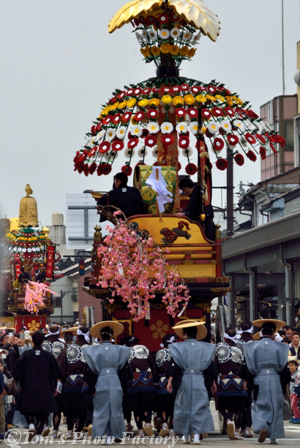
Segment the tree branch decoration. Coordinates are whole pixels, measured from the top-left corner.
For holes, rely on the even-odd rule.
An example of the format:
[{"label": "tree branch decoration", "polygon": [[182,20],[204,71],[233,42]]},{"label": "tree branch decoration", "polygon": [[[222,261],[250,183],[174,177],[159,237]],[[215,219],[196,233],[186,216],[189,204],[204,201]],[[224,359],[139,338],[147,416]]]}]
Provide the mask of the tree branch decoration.
[{"label": "tree branch decoration", "polygon": [[108,302],[113,303],[116,296],[122,297],[122,301],[126,303],[134,321],[138,321],[145,317],[150,309],[150,301],[158,293],[162,293],[162,301],[166,306],[167,313],[175,317],[181,303],[186,306],[190,298],[188,289],[174,266],[170,265],[164,257],[161,249],[147,232],[140,231],[134,223],[129,223],[119,219],[114,228],[106,227],[109,232],[103,245],[98,248],[98,256],[101,261],[101,266],[98,285],[111,290],[111,298]]},{"label": "tree branch decoration", "polygon": [[25,298],[24,307],[29,313],[34,314],[39,314],[39,307],[44,307],[44,300],[47,294],[57,295],[56,293],[50,290],[49,286],[43,283],[35,282],[31,281],[27,283],[25,293]]}]

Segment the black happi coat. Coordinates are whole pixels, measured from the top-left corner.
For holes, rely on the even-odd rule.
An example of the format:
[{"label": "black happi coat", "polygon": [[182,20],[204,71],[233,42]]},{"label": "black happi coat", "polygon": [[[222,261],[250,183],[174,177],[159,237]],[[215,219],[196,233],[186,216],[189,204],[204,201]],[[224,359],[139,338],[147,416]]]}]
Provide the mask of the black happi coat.
[{"label": "black happi coat", "polygon": [[47,414],[58,411],[54,395],[57,383],[57,379],[61,378],[61,373],[57,363],[53,355],[40,347],[36,346],[24,352],[19,359],[13,372],[13,376],[15,380],[20,381],[21,388],[21,392],[18,406],[18,410],[23,414],[34,414],[43,413]]},{"label": "black happi coat", "polygon": [[[108,193],[98,200],[97,204],[102,206],[111,205],[120,209],[124,213],[127,218],[134,215],[143,214],[146,212],[144,203],[140,193],[138,189],[134,187],[129,187],[126,185],[122,185],[118,188],[112,190]],[[102,215],[100,217],[100,222],[104,222],[107,218]],[[112,214],[117,210],[113,209],[112,208]],[[120,218],[123,219],[121,215]]]}]

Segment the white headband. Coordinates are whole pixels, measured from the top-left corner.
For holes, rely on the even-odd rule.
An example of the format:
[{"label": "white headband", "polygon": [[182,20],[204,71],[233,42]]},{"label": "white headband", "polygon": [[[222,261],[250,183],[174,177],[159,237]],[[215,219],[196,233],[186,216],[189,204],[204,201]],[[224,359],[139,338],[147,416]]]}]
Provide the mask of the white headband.
[{"label": "white headband", "polygon": [[238,330],[238,334],[247,333],[251,333],[252,335],[253,331],[253,326],[251,326],[251,328],[247,330],[241,330],[243,329]]},{"label": "white headband", "polygon": [[284,339],[279,335],[278,331],[275,335],[274,339],[278,342],[280,342]]},{"label": "white headband", "polygon": [[87,341],[85,342],[90,342],[89,333],[90,335],[89,330],[87,333],[83,333],[79,328],[77,331],[77,335],[82,336],[84,336],[84,339]]},{"label": "white headband", "polygon": [[235,344],[236,340],[236,336],[233,337],[229,336],[225,331],[224,336],[224,338],[228,339],[234,342]]},{"label": "white headband", "polygon": [[59,335],[61,331],[60,328],[58,331],[54,332],[51,332],[48,328],[48,334],[45,335],[45,338],[47,338],[52,335]]},{"label": "white headband", "polygon": [[176,340],[175,336],[171,336],[171,338],[165,342],[165,344],[164,343],[161,343],[160,346],[162,348],[164,348],[165,345],[166,344],[171,344],[176,342]]}]

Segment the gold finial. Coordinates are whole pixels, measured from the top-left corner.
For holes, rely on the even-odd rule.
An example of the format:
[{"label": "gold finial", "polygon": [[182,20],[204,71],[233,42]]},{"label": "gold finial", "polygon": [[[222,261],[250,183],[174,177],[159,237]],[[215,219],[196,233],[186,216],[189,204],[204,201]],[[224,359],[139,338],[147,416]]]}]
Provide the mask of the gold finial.
[{"label": "gold finial", "polygon": [[[185,20],[198,29],[205,35],[207,35],[212,41],[216,41],[218,36],[220,33],[220,23],[217,15],[212,12],[205,4],[203,0],[168,0],[167,6],[178,14],[181,19]],[[166,2],[165,0],[133,0],[124,5],[115,15],[110,22],[108,29],[110,33],[123,26],[123,25],[140,16],[158,15],[164,13]]]},{"label": "gold finial", "polygon": [[50,231],[48,227],[44,226],[42,229],[43,233],[45,234],[45,238],[49,239],[49,233]]},{"label": "gold finial", "polygon": [[101,243],[102,241],[101,227],[98,225],[97,225],[93,228],[95,229],[94,238],[94,242],[97,243]]},{"label": "gold finial", "polygon": [[221,227],[220,224],[216,224],[215,236],[216,240],[222,239],[221,238],[221,229],[220,231]]},{"label": "gold finial", "polygon": [[25,188],[26,196],[22,198],[20,202],[19,213],[19,227],[38,227],[38,215],[37,204],[35,198],[29,196],[34,192],[28,183]]},{"label": "gold finial", "polygon": [[33,194],[33,191],[29,184],[26,184],[25,190],[26,194],[26,197],[30,197],[31,194]]}]

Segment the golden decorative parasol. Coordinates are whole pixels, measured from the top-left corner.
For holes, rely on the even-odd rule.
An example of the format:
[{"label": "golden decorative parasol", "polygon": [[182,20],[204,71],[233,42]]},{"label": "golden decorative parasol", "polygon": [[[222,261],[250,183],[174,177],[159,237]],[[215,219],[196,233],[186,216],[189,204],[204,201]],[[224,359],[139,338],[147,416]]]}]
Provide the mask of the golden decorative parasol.
[{"label": "golden decorative parasol", "polygon": [[202,0],[133,0],[122,7],[115,15],[109,23],[109,32],[111,33],[125,24],[141,16],[145,16],[151,13],[154,15],[158,15],[164,12],[164,8],[166,5],[179,16],[201,31],[204,35],[208,35],[212,41],[216,41],[220,31],[220,23],[216,14],[213,13],[205,4]]}]

